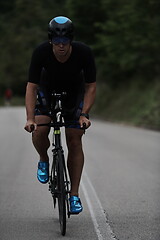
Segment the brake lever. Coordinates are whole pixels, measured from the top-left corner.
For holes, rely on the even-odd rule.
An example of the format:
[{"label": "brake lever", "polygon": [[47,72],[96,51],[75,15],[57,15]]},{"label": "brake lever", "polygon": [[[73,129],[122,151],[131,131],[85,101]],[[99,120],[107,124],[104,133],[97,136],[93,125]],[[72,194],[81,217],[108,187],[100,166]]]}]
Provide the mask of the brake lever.
[{"label": "brake lever", "polygon": [[84,135],[85,133],[86,127],[86,123],[83,123],[83,127],[81,129],[85,130],[84,131]]}]

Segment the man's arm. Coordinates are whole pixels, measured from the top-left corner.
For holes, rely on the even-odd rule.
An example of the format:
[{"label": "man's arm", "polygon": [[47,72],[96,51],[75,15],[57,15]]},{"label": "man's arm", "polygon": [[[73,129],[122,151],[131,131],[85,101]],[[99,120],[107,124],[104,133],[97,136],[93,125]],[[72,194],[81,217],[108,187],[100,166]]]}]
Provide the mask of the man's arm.
[{"label": "man's arm", "polygon": [[36,130],[37,126],[36,127],[34,112],[36,103],[37,89],[38,85],[33,83],[28,82],[30,83],[27,84],[26,91],[26,95],[25,100],[26,110],[27,122],[25,126],[25,130],[29,132],[32,132],[32,125],[34,125],[34,129]]},{"label": "man's arm", "polygon": [[[88,114],[91,108],[94,103],[96,94],[96,82],[92,83],[86,83],[85,86],[84,104],[83,106],[82,113]],[[85,123],[87,128],[88,127],[89,127],[91,123],[85,116],[80,116],[80,120],[79,121],[82,128],[84,123]]]}]

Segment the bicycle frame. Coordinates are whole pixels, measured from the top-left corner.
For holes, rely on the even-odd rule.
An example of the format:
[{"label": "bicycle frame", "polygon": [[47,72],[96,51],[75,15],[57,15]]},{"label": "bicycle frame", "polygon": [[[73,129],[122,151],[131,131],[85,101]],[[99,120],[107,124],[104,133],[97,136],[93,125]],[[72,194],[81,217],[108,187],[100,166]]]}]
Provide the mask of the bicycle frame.
[{"label": "bicycle frame", "polygon": [[[61,135],[61,127],[65,126],[65,124],[62,120],[62,115],[59,115],[59,112],[57,112],[57,118],[55,123],[53,122],[50,123],[50,126],[53,127],[53,133],[52,146],[53,158],[56,155],[58,150],[60,150],[62,154],[63,158],[63,168],[66,181],[65,182],[66,199],[67,207],[67,212],[69,218],[70,216],[69,208],[69,204],[68,202],[69,198],[68,194],[70,193],[69,186],[68,176],[65,164],[64,153],[63,146],[62,148]],[[53,195],[58,193],[56,193],[54,191]]]},{"label": "bicycle frame", "polygon": [[[51,193],[53,198],[54,204],[54,208],[56,205],[56,199],[58,199],[59,213],[59,217],[61,232],[62,235],[65,235],[66,229],[66,205],[67,207],[67,211],[68,217],[70,217],[69,206],[69,185],[68,176],[65,164],[64,153],[61,141],[61,127],[66,126],[66,125],[63,118],[62,102],[62,97],[65,96],[65,93],[59,94],[52,93],[52,101],[50,113],[51,118],[51,122],[47,124],[38,124],[38,126],[44,126],[53,127],[53,134],[52,145],[53,159],[49,180],[49,190]],[[53,104],[55,99],[56,100],[55,105]],[[59,178],[59,174],[61,175],[60,180]]]}]

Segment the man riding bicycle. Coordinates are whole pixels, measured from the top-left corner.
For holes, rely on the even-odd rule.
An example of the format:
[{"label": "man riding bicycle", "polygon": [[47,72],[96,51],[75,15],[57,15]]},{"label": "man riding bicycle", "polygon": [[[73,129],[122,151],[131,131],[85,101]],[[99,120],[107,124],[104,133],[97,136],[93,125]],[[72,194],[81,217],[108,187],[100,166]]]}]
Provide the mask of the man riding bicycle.
[{"label": "man riding bicycle", "polygon": [[[29,77],[26,89],[26,108],[27,122],[24,129],[31,133],[33,124],[34,126],[32,137],[33,144],[39,154],[40,160],[38,164],[37,176],[39,181],[42,183],[47,183],[49,179],[49,158],[47,153],[50,143],[48,136],[49,130],[47,126],[37,127],[38,124],[46,123],[50,123],[49,108],[51,102],[50,98],[51,92],[55,91],[57,93],[66,92],[66,96],[63,107],[65,112],[65,121],[73,121],[73,124],[65,128],[66,141],[68,149],[68,155],[67,164],[71,183],[70,206],[70,213],[80,213],[83,208],[79,196],[79,186],[84,163],[84,156],[82,146],[83,124],[85,124],[87,129],[91,123],[89,119],[89,112],[95,100],[96,86],[96,71],[94,59],[91,49],[86,45],[80,42],[73,41],[74,33],[73,22],[67,17],[60,16],[54,18],[49,22],[48,29],[48,36],[49,40],[41,44],[34,50],[31,61],[29,71]],[[38,102],[37,99],[37,92],[38,94]]]}]

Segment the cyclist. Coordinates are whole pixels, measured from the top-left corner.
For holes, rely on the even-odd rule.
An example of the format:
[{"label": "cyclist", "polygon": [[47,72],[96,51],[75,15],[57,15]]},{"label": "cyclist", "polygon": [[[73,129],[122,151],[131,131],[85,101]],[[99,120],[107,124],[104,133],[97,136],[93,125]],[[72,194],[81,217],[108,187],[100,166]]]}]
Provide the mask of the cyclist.
[{"label": "cyclist", "polygon": [[[48,110],[50,103],[50,95],[53,90],[57,93],[63,92],[67,92],[63,107],[66,113],[65,117],[67,121],[73,121],[78,123],[65,128],[66,141],[68,149],[68,155],[67,164],[71,183],[70,206],[71,213],[80,213],[83,208],[79,196],[79,187],[84,161],[84,156],[82,146],[82,136],[84,132],[82,128],[85,122],[87,129],[91,124],[89,117],[89,112],[95,100],[96,86],[96,71],[94,58],[91,49],[86,45],[84,43],[73,41],[74,33],[74,27],[72,22],[69,18],[62,16],[54,17],[49,23],[48,28],[48,36],[49,40],[41,44],[34,50],[31,61],[29,71],[29,77],[26,89],[26,109],[27,121],[25,128],[28,132],[32,132],[31,126],[34,125],[34,130],[32,136],[33,144],[39,154],[40,160],[38,163],[37,178],[42,183],[47,183],[49,179],[49,158],[47,153],[50,143],[48,136],[49,130],[47,126],[37,127],[37,124],[50,122],[50,119]],[[37,90],[38,92],[38,103],[37,100]]]},{"label": "cyclist", "polygon": [[5,101],[5,105],[8,106],[11,104],[12,96],[13,96],[12,89],[11,88],[7,88],[5,91],[4,96]]}]

